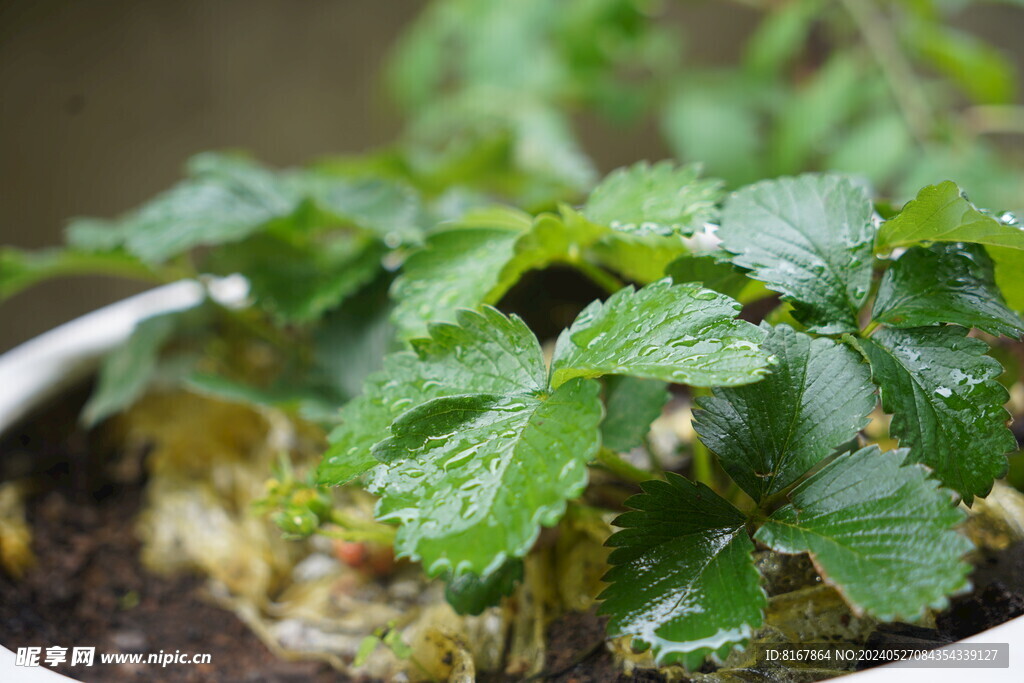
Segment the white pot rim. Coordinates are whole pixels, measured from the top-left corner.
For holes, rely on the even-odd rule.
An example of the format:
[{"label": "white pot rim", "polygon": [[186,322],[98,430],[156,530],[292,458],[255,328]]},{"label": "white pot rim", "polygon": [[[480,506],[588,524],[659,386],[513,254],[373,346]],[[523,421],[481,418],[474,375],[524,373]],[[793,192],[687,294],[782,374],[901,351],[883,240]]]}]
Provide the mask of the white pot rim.
[{"label": "white pot rim", "polygon": [[[127,339],[138,322],[153,315],[190,308],[201,302],[207,289],[196,281],[182,281],[150,290],[99,309],[53,329],[1,355],[0,362],[0,435],[31,412],[95,371],[103,355],[115,348]],[[1024,670],[1024,615],[965,639],[959,643],[1010,643],[1010,669],[925,668],[912,669],[889,666],[877,667],[854,674],[861,683],[872,683],[926,679],[931,683],[958,683],[970,676],[983,676],[986,681],[1019,681]],[[38,683],[69,679],[44,668],[15,667],[15,654],[0,645],[0,679]],[[238,301],[245,295],[236,282],[228,282],[223,300]],[[87,645],[83,643],[37,643],[40,647]]]}]

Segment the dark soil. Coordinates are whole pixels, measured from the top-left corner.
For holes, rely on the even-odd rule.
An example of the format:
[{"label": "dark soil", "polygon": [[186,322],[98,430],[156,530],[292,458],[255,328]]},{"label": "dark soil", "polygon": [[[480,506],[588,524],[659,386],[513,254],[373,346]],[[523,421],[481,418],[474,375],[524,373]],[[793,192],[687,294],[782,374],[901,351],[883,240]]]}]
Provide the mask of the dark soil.
[{"label": "dark soil", "polygon": [[[30,420],[0,441],[0,478],[35,474],[40,486],[28,509],[37,564],[17,583],[0,571],[0,643],[10,649],[29,646],[96,647],[96,665],[56,668],[61,672],[84,681],[339,681],[347,678],[319,662],[280,662],[235,615],[212,604],[205,594],[201,578],[193,576],[158,577],[141,568],[133,526],[144,481],[114,481],[101,464],[106,460],[102,447],[73,426],[84,392]],[[973,573],[974,593],[954,599],[949,610],[939,616],[935,630],[900,624],[885,625],[872,636],[872,645],[913,642],[938,647],[1024,614],[1024,547],[1023,543],[1007,551],[985,557]],[[604,620],[591,613],[568,614],[552,623],[542,679],[567,682],[663,680],[657,673],[640,671],[631,676],[622,675],[603,644]],[[211,664],[171,664],[163,668],[154,664],[99,664],[99,653],[148,653],[210,653]]]}]

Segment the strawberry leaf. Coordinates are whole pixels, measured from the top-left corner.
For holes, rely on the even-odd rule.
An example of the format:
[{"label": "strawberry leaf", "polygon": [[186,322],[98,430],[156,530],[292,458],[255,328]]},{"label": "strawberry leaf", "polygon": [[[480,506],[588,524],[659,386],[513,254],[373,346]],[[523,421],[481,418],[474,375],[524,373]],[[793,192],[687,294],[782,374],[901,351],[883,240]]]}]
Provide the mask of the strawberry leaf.
[{"label": "strawberry leaf", "polygon": [[929,479],[925,469],[905,462],[906,450],[883,453],[875,446],[840,456],[793,490],[790,504],[775,512],[758,531],[754,538],[784,553],[809,552],[823,579],[837,588],[854,610],[888,621],[921,617],[927,608],[940,609],[947,605],[947,596],[968,589],[967,575],[971,568],[961,557],[972,548],[970,542],[950,528],[964,518],[964,514],[950,503],[950,497]]},{"label": "strawberry leaf", "polygon": [[598,382],[580,379],[563,385],[549,396],[529,394],[471,394],[434,399],[402,414],[391,426],[392,437],[374,447],[374,456],[385,464],[369,481],[370,490],[383,495],[377,509],[377,519],[402,521],[394,542],[397,555],[421,561],[429,575],[448,570],[457,576],[466,572],[487,575],[511,557],[522,557],[529,551],[543,526],[554,526],[563,515],[568,500],[581,494],[587,480],[587,465],[600,446],[598,426],[602,416]]},{"label": "strawberry leaf", "polygon": [[633,511],[623,514],[613,523],[623,528],[611,537],[607,544],[614,548],[608,560],[612,567],[603,579],[612,584],[602,595],[601,613],[612,616],[607,629],[611,636],[631,635],[642,644],[650,646],[658,663],[681,662],[693,670],[708,653],[724,657],[735,645],[744,644],[762,623],[767,601],[751,556],[754,546],[746,532],[744,515],[708,488],[670,473],[666,481],[652,481],[642,484],[644,492],[626,501]]},{"label": "strawberry leaf", "polygon": [[983,247],[976,245],[938,244],[928,248],[912,248],[900,257],[886,272],[881,282],[873,310],[873,320],[893,327],[906,328],[948,323],[977,328],[992,334],[1019,337],[1024,333],[1024,321],[1007,307],[995,282],[994,265]]},{"label": "strawberry leaf", "polygon": [[385,357],[382,371],[369,376],[362,395],[345,405],[341,412],[341,425],[329,436],[332,443],[321,463],[318,476],[321,484],[340,485],[365,472],[378,463],[371,453],[372,446],[388,436],[387,427],[402,413],[432,399],[466,393],[510,394],[514,393],[533,394],[541,392],[546,386],[546,371],[540,347],[532,333],[517,317],[507,318],[495,309],[486,307],[480,312],[460,311],[457,325],[442,323],[431,325],[430,338],[413,340],[413,351],[402,351]]},{"label": "strawberry leaf", "polygon": [[575,377],[595,377],[606,374],[621,374],[699,386],[720,386],[745,384],[760,380],[768,359],[758,346],[765,333],[752,324],[734,319],[740,305],[727,297],[695,284],[675,285],[667,278],[638,290],[628,287],[611,296],[607,301],[591,303],[558,339],[552,364],[552,385],[556,387]]},{"label": "strawberry leaf", "polygon": [[768,288],[779,292],[794,305],[794,316],[812,331],[824,334],[857,331],[857,313],[866,300],[872,275],[873,207],[865,191],[840,176],[806,175],[758,183],[738,191],[725,204],[721,225],[717,232],[725,249],[733,254],[733,263],[751,271],[750,277],[764,282]]},{"label": "strawberry leaf", "polygon": [[714,214],[716,204],[721,197],[722,182],[714,179],[699,179],[699,167],[692,165],[678,168],[672,161],[664,161],[653,165],[643,162],[613,171],[592,191],[583,210],[584,215],[592,222],[628,233],[665,235],[680,234],[689,236]]},{"label": "strawberry leaf", "polygon": [[842,445],[850,441],[868,423],[867,416],[877,404],[868,368],[854,351],[827,338],[814,339],[780,324],[772,329],[762,348],[777,359],[771,373],[759,383],[747,386],[716,390],[715,396],[699,399],[700,410],[694,414],[694,426],[705,445],[718,456],[723,467],[738,484],[757,501],[783,490]]},{"label": "strawberry leaf", "polygon": [[603,445],[614,451],[625,452],[633,449],[641,444],[653,421],[659,417],[670,396],[663,382],[629,377],[613,376],[606,379],[605,386],[605,398],[606,416],[601,426]]},{"label": "strawberry leaf", "polygon": [[1006,425],[1009,416],[1003,405],[1008,399],[1007,391],[995,379],[1003,371],[998,362],[984,354],[988,347],[984,341],[967,337],[967,329],[955,326],[902,329],[881,328],[869,339],[854,342],[870,361],[873,382],[879,385],[883,409],[893,415],[889,432],[909,448],[911,461],[928,465],[942,484],[959,492],[969,504],[975,495],[987,495],[995,479],[1004,475],[1008,464],[1005,455],[1016,448],[1016,441]]},{"label": "strawberry leaf", "polygon": [[897,216],[883,223],[879,231],[875,251],[880,254],[898,247],[934,242],[968,242],[1024,250],[1024,228],[1017,224],[1001,222],[975,208],[963,194],[958,186],[949,180],[938,184],[923,188],[914,199],[906,204]]}]

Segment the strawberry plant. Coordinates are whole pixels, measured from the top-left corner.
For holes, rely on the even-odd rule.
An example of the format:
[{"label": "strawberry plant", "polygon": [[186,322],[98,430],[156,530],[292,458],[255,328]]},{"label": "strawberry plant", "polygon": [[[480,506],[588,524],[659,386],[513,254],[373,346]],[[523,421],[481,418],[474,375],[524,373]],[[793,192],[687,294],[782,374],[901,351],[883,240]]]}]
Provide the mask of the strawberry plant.
[{"label": "strawberry plant", "polygon": [[[761,550],[809,557],[817,574],[855,613],[883,621],[919,619],[968,587],[970,541],[956,529],[976,498],[987,496],[1019,445],[1009,429],[1004,372],[989,348],[1024,336],[1024,230],[1014,215],[978,209],[952,181],[927,185],[898,209],[911,178],[936,179],[935,165],[981,180],[979,191],[1006,197],[1002,166],[978,175],[941,162],[945,112],[921,112],[892,79],[909,75],[884,59],[894,37],[870,33],[885,16],[877,3],[793,1],[767,14],[739,70],[704,88],[665,72],[673,42],[638,0],[564,3],[434,2],[399,45],[390,85],[415,115],[396,145],[362,157],[330,159],[307,168],[275,170],[238,155],[207,153],[193,158],[181,183],[120,219],[72,221],[65,247],[40,252],[0,249],[0,298],[54,275],[101,273],[164,282],[196,279],[208,294],[200,305],[144,320],[125,344],[107,357],[81,419],[96,426],[156,388],[171,386],[282,412],[322,436],[326,452],[308,473],[284,465],[260,506],[291,539],[325,533],[358,556],[368,541],[393,570],[389,549],[446,583],[446,599],[459,614],[479,614],[527,581],[529,554],[545,544],[544,528],[564,530],[574,518],[616,515],[600,602],[609,633],[650,651],[655,662],[697,668],[757,639],[770,601],[754,554]],[[641,162],[612,172],[601,181],[571,132],[570,113],[583,106],[625,119],[655,106],[681,159],[704,155],[723,180],[704,177],[698,165]],[[855,17],[857,33],[801,84],[791,83],[786,69],[811,58],[793,51],[816,30],[843,25]],[[668,403],[692,405],[682,459],[666,464],[649,440]],[[958,33],[962,61],[986,64],[991,79],[961,84],[985,104],[1008,98],[1002,62]],[[944,27],[926,3],[896,3],[915,30],[906,38],[922,61]],[[331,488],[360,487],[377,496],[374,522],[335,509]],[[758,177],[831,166],[857,171],[858,176],[810,173],[741,185]],[[245,296],[226,299],[217,293],[227,276],[242,276]],[[392,630],[368,640],[402,651],[401,636]],[[513,74],[502,66],[521,53],[537,56]],[[629,500],[594,492],[609,481]],[[752,130],[769,129],[767,154]],[[587,296],[554,291],[567,283]],[[650,80],[622,78],[631,67]]]}]

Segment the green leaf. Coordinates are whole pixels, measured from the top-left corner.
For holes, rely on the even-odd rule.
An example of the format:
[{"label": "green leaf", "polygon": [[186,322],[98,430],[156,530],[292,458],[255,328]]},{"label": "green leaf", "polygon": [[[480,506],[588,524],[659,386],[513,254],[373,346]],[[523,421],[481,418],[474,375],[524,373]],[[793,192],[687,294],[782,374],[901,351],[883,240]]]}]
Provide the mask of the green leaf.
[{"label": "green leaf", "polygon": [[669,160],[652,165],[645,161],[612,172],[592,191],[583,209],[583,214],[592,222],[630,233],[668,235],[676,234],[689,235],[713,216],[716,204],[721,197],[721,180],[699,179],[700,168],[694,165],[679,167]]},{"label": "green leaf", "polygon": [[452,320],[459,308],[473,308],[482,303],[495,304],[528,271],[545,267],[553,263],[572,263],[578,261],[582,252],[608,231],[587,221],[579,214],[563,206],[563,215],[542,214],[530,223],[525,214],[494,210],[474,213],[460,223],[461,227],[436,233],[429,238],[424,249],[416,253],[406,262],[403,274],[396,280],[393,291],[397,301],[394,318],[404,337],[422,334],[427,322]]},{"label": "green leaf", "polygon": [[383,369],[368,378],[362,395],[346,404],[340,413],[341,424],[330,436],[331,445],[320,466],[318,477],[321,484],[340,485],[365,472],[378,463],[371,453],[372,446],[388,436],[387,428],[399,415],[432,399],[469,393],[506,394],[538,394],[547,387],[546,369],[540,347],[535,337],[522,321],[515,317],[508,318],[493,308],[486,307],[480,312],[464,310],[459,312],[457,325],[442,323],[430,325],[430,338],[412,340],[413,350],[394,353],[384,358]]},{"label": "green leaf", "polygon": [[1003,372],[998,362],[984,355],[988,347],[983,341],[967,337],[967,329],[955,326],[907,329],[880,328],[870,339],[854,341],[870,361],[873,381],[879,386],[883,409],[893,415],[889,432],[910,449],[911,460],[930,466],[942,484],[959,492],[969,504],[975,495],[987,495],[994,479],[1003,476],[1007,466],[1005,454],[1015,449],[1017,443],[1006,425],[1009,416],[1003,405],[1008,399],[1007,391],[994,379]]},{"label": "green leaf", "polygon": [[694,427],[704,444],[717,455],[724,469],[756,502],[783,490],[854,437],[868,422],[867,416],[875,408],[876,400],[868,368],[855,351],[827,338],[814,339],[785,325],[773,327],[761,347],[778,360],[767,377],[759,383],[747,386],[716,390],[714,397],[700,398],[694,418]]},{"label": "green leaf", "polygon": [[153,270],[134,257],[121,251],[94,253],[68,249],[50,249],[32,252],[12,247],[0,247],[0,301],[5,299],[38,282],[54,277],[96,274],[111,275],[149,280],[155,277]]},{"label": "green leaf", "polygon": [[552,385],[556,387],[575,377],[595,377],[607,374],[623,374],[697,386],[720,386],[744,384],[756,381],[763,376],[767,358],[758,345],[765,334],[752,324],[734,319],[740,305],[729,298],[695,284],[675,285],[667,278],[638,290],[628,287],[611,296],[607,301],[591,303],[558,339],[552,364]]},{"label": "green leaf", "polygon": [[605,380],[605,402],[606,416],[601,426],[603,445],[614,451],[627,452],[640,445],[650,426],[660,415],[670,396],[663,382],[622,376],[611,376]]},{"label": "green leaf", "polygon": [[681,660],[692,671],[708,653],[724,657],[736,644],[744,644],[762,623],[767,600],[751,557],[754,546],[746,532],[744,515],[705,486],[670,473],[666,481],[652,481],[642,484],[644,492],[626,501],[635,511],[623,514],[613,523],[623,528],[606,543],[614,549],[608,560],[612,567],[603,579],[612,584],[599,598],[605,600],[599,612],[612,616],[607,629],[611,636],[631,635],[643,644],[650,645],[659,664]]},{"label": "green leaf", "polygon": [[617,273],[628,280],[642,284],[647,284],[662,278],[667,274],[666,270],[669,264],[690,251],[682,237],[676,235],[670,236],[629,234],[616,231],[603,236],[592,246],[589,252],[597,263]]},{"label": "green leaf", "polygon": [[1015,224],[1003,223],[975,208],[962,193],[959,187],[950,180],[936,185],[931,185],[921,189],[916,198],[906,204],[897,216],[881,225],[875,247],[876,253],[886,253],[895,248],[933,242],[969,242],[998,247],[1006,247],[1024,250],[1024,228]]},{"label": "green leaf", "polygon": [[183,312],[177,311],[150,317],[138,323],[127,341],[107,355],[100,368],[97,387],[83,408],[80,419],[85,427],[91,427],[128,407],[143,395],[149,384],[157,367],[160,351],[177,329]]},{"label": "green leaf", "polygon": [[927,608],[940,609],[948,605],[947,596],[967,589],[970,566],[961,557],[972,548],[970,542],[950,528],[965,517],[950,501],[950,497],[927,478],[927,472],[919,466],[904,464],[905,450],[883,453],[875,445],[840,456],[793,490],[790,504],[774,513],[754,536],[757,540],[785,553],[809,552],[822,577],[837,588],[854,610],[887,621],[922,617]]},{"label": "green leaf", "polygon": [[429,237],[423,249],[413,254],[406,262],[402,273],[395,281],[392,292],[396,302],[393,319],[402,336],[407,338],[423,334],[429,321],[452,321],[458,309],[475,307],[481,303],[495,303],[503,292],[500,286],[501,271],[512,258],[519,233],[501,228],[466,228],[438,232]]},{"label": "green leaf", "polygon": [[768,288],[779,292],[794,305],[794,316],[812,331],[824,334],[854,331],[858,328],[857,313],[867,297],[872,274],[873,208],[864,190],[837,176],[806,175],[758,183],[737,192],[726,202],[718,234],[725,249],[734,254],[733,263],[751,271],[750,277],[764,282]]},{"label": "green leaf", "polygon": [[115,221],[86,220],[73,222],[68,229],[68,241],[72,246],[88,251],[104,251],[119,245],[148,263],[159,263],[196,246],[219,244],[243,239],[274,218],[290,214],[297,208],[301,198],[292,187],[278,179],[272,172],[243,159],[205,153],[190,161],[190,177],[125,217]]},{"label": "green leaf", "polygon": [[270,313],[281,323],[302,323],[315,320],[366,284],[379,272],[384,249],[381,243],[365,235],[334,234],[298,242],[284,239],[273,234],[258,234],[240,242],[225,246],[212,252],[204,264],[210,272],[221,274],[240,273],[246,277],[254,303]]},{"label": "green leaf", "polygon": [[987,250],[995,265],[995,276],[996,282],[1010,307],[1019,312],[1024,312],[1024,277],[1020,277],[1024,270],[1024,250],[1011,249],[1003,247],[988,247]]},{"label": "green leaf", "polygon": [[449,577],[445,592],[446,600],[459,615],[479,615],[487,608],[498,604],[501,598],[510,595],[523,577],[523,562],[517,559],[508,561],[491,574],[482,577],[470,572],[457,577]]},{"label": "green leaf", "polygon": [[[273,171],[240,157],[207,153],[193,158],[189,163],[189,177],[134,211],[115,221],[84,219],[73,222],[68,229],[68,241],[71,246],[84,251],[108,251],[120,247],[148,263],[161,263],[192,248],[238,242],[264,229],[274,228],[288,232],[304,231],[348,223],[373,233],[393,247],[404,241],[414,242],[419,239],[420,206],[418,198],[410,188],[379,180],[337,178],[314,171]],[[274,225],[280,219],[289,219],[282,225]]]},{"label": "green leaf", "polygon": [[581,494],[587,482],[587,462],[593,458],[600,445],[598,426],[602,416],[598,382],[582,379],[564,384],[548,396],[532,394],[472,394],[434,399],[401,415],[391,426],[393,436],[374,447],[374,455],[386,465],[369,481],[369,489],[382,496],[376,514],[381,521],[402,521],[394,542],[397,555],[421,561],[430,576],[447,569],[457,575],[467,572],[489,575],[508,559],[527,554],[543,526],[554,526],[564,513],[567,501]]},{"label": "green leaf", "polygon": [[750,281],[743,273],[734,267],[726,260],[714,255],[695,254],[681,257],[669,264],[665,270],[665,274],[671,276],[675,283],[695,282],[731,298],[737,299]]},{"label": "green leaf", "polygon": [[881,282],[872,313],[874,320],[893,327],[905,328],[926,326],[941,323],[954,323],[968,328],[975,327],[991,334],[1019,337],[1024,333],[1024,321],[1007,307],[995,282],[994,265],[982,246],[954,244],[935,244],[929,248],[911,248],[888,269]]}]

